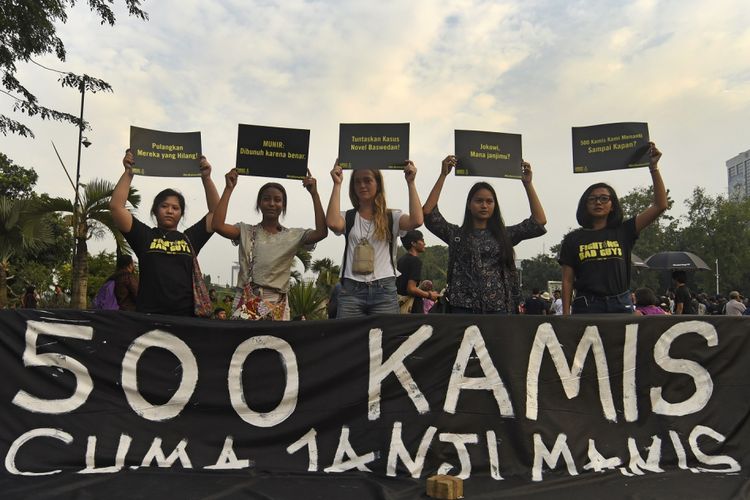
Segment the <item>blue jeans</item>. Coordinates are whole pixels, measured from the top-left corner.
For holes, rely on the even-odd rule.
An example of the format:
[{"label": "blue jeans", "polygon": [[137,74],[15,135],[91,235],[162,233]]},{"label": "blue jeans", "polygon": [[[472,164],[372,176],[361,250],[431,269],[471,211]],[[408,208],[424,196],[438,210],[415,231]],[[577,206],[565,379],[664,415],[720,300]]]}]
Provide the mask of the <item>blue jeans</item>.
[{"label": "blue jeans", "polygon": [[571,305],[571,314],[586,314],[617,313],[632,314],[634,310],[630,290],[617,295],[607,296],[601,296],[581,294],[576,296]]},{"label": "blue jeans", "polygon": [[389,277],[367,283],[344,278],[338,301],[337,318],[359,317],[377,314],[399,314],[399,309],[395,277]]}]

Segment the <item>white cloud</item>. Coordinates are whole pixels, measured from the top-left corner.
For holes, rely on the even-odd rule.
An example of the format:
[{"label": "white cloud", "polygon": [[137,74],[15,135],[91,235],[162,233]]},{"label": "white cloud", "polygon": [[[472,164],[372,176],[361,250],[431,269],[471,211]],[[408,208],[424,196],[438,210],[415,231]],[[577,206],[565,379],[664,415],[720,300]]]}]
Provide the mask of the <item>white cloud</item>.
[{"label": "white cloud", "polygon": [[[94,128],[86,134],[94,144],[82,154],[82,178],[101,177],[117,180],[130,124],[176,131],[202,130],[205,152],[216,168],[214,178],[221,189],[223,173],[234,164],[237,122],[311,129],[311,169],[318,179],[325,205],[330,189],[329,170],[337,151],[338,122],[411,122],[411,156],[420,168],[417,183],[421,197],[426,198],[442,158],[452,151],[454,128],[523,133],[524,155],[535,166],[535,183],[549,217],[548,236],[521,244],[516,251],[526,258],[558,242],[566,230],[575,225],[575,202],[586,185],[604,178],[622,193],[649,182],[644,172],[614,172],[601,175],[573,175],[570,157],[570,127],[615,121],[646,120],[664,155],[662,172],[679,206],[697,184],[716,194],[726,191],[724,160],[750,147],[745,131],[750,101],[750,4],[743,0],[728,0],[711,4],[692,0],[677,3],[649,0],[606,2],[423,0],[411,2],[273,1],[165,1],[145,3],[151,21],[130,19],[119,4],[117,26],[101,26],[81,2],[59,30],[69,52],[65,65],[48,56],[43,63],[102,78],[113,85],[115,94],[86,95],[86,117]],[[21,165],[36,167],[40,174],[39,190],[68,196],[70,189],[48,141],[55,140],[68,167],[75,167],[77,131],[70,126],[29,120],[39,139],[2,138],[2,150]],[[77,115],[81,101],[73,89],[60,89],[53,76],[34,66],[22,67],[21,75],[44,100]],[[155,193],[169,184],[185,191],[188,199],[188,223],[202,215],[204,200],[196,179],[135,178],[146,206]],[[513,224],[529,214],[520,183],[494,179],[506,221]],[[225,279],[236,249],[216,236],[200,259],[204,270]],[[256,220],[251,201],[263,179],[243,178],[230,208],[229,220]],[[443,204],[448,219],[458,221],[471,179],[450,178]],[[292,198],[301,200],[289,209],[288,225],[312,225],[308,196],[297,182],[285,182]],[[406,190],[398,172],[386,173],[390,205],[406,207]],[[330,237],[319,245],[316,255],[340,259],[343,238]],[[0,105],[6,113],[12,104],[4,97]]]}]

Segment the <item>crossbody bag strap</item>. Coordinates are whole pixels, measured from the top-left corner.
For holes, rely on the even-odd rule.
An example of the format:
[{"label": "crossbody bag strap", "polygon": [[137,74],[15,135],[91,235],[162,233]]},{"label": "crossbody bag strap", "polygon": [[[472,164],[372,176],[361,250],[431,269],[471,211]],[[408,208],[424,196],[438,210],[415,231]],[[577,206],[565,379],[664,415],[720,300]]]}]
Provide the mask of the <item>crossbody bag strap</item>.
[{"label": "crossbody bag strap", "polygon": [[349,243],[348,238],[351,231],[353,227],[356,213],[355,209],[350,209],[345,212],[345,245],[341,268],[342,272],[341,277],[341,282],[343,285],[343,281],[346,270],[346,266],[348,250]]}]

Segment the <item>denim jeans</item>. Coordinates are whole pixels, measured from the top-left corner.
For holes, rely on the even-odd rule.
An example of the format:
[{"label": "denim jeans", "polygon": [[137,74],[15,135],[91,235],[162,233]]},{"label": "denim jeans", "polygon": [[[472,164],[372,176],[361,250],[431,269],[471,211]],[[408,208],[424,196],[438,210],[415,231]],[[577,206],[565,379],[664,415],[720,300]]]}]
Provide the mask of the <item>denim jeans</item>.
[{"label": "denim jeans", "polygon": [[598,296],[581,294],[576,296],[571,305],[571,314],[586,314],[617,313],[632,314],[634,310],[630,290],[617,295],[609,296]]},{"label": "denim jeans", "polygon": [[377,314],[399,314],[399,309],[395,277],[389,277],[367,283],[344,278],[338,301],[337,318],[358,317]]}]

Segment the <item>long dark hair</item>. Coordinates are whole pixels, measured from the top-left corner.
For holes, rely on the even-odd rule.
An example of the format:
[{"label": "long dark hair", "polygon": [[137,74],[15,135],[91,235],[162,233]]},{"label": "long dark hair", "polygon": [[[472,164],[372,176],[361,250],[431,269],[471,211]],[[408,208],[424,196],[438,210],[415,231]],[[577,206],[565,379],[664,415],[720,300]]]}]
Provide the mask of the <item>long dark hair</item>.
[{"label": "long dark hair", "polygon": [[473,185],[468,194],[465,206],[465,214],[461,228],[463,235],[468,235],[474,230],[474,221],[469,207],[472,199],[477,192],[482,189],[488,190],[492,195],[494,202],[494,209],[492,214],[488,221],[487,227],[498,243],[500,251],[500,263],[506,267],[510,268],[514,268],[515,264],[515,253],[500,211],[496,193],[493,187],[488,182],[478,182]]},{"label": "long dark hair", "polygon": [[608,190],[610,195],[612,206],[607,218],[607,228],[613,228],[622,224],[623,218],[623,212],[616,193],[614,189],[609,185],[605,183],[597,183],[590,186],[585,190],[580,199],[578,205],[576,215],[577,220],[581,227],[589,229],[593,227],[593,218],[589,213],[587,207],[587,199],[593,190],[599,188],[604,188]]}]

